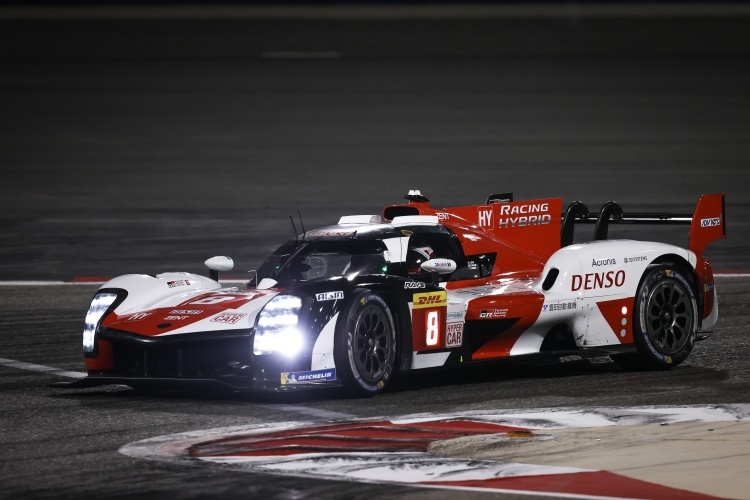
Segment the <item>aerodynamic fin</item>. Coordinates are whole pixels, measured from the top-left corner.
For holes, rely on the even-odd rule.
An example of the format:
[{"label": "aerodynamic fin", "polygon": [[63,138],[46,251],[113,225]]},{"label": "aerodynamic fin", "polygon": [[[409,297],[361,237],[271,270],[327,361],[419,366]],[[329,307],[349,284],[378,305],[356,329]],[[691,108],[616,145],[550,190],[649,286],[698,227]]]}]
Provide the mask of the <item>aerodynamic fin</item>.
[{"label": "aerodynamic fin", "polygon": [[725,201],[724,194],[709,194],[701,196],[698,202],[692,218],[689,240],[689,249],[698,255],[701,255],[708,244],[715,240],[726,237]]}]

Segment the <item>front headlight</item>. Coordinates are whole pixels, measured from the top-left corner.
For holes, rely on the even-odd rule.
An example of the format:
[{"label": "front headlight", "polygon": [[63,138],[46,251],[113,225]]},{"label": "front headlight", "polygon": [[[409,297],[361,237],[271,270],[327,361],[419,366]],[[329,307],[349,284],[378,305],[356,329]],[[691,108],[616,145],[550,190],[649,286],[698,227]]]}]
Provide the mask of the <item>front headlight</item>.
[{"label": "front headlight", "polygon": [[83,349],[84,353],[93,353],[95,348],[95,334],[102,317],[116,299],[118,295],[116,293],[104,292],[102,293],[97,293],[94,297],[85,318],[85,324],[83,334]]},{"label": "front headlight", "polygon": [[253,346],[253,354],[258,355],[280,353],[290,356],[294,355],[300,350],[303,340],[302,334],[297,328],[302,302],[301,298],[291,295],[279,295],[267,303],[259,315],[255,331]]}]

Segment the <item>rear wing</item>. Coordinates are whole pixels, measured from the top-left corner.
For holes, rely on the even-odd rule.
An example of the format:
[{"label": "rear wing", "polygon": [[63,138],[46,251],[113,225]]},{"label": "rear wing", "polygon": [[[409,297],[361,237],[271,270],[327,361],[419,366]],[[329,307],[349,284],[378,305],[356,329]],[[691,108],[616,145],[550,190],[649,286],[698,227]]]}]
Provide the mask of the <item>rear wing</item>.
[{"label": "rear wing", "polygon": [[578,224],[595,224],[594,239],[599,240],[607,239],[609,224],[648,224],[671,225],[690,225],[689,249],[700,256],[708,244],[715,240],[726,237],[726,227],[724,194],[710,194],[701,196],[692,215],[663,213],[624,213],[619,204],[611,201],[604,204],[598,213],[590,212],[582,202],[576,201],[570,204],[562,218],[561,237],[561,248],[573,244],[574,226]]}]

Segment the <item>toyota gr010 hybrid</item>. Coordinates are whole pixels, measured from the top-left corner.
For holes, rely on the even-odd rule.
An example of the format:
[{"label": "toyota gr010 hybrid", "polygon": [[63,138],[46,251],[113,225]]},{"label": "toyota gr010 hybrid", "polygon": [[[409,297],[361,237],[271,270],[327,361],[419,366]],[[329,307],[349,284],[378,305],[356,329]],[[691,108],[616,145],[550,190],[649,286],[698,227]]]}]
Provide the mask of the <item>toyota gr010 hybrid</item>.
[{"label": "toyota gr010 hybrid", "polygon": [[[397,373],[446,368],[508,358],[529,359],[576,354],[583,357],[608,355],[622,365],[664,370],[685,361],[696,341],[705,338],[718,317],[718,301],[711,267],[702,254],[707,244],[725,235],[724,196],[719,194],[701,196],[693,215],[626,213],[613,201],[595,213],[576,201],[563,212],[562,198],[512,201],[512,194],[492,195],[484,204],[437,209],[418,191],[411,191],[405,204],[387,206],[380,215],[343,216],[336,225],[305,232],[280,246],[259,268],[255,277],[244,287],[223,288],[217,272],[231,270],[231,258],[209,258],[210,278],[191,273],[135,274],[120,276],[104,284],[94,296],[85,320],[83,347],[88,377],[68,384],[68,388],[117,383],[137,388],[225,388],[237,391],[276,391],[341,385],[354,394],[367,395],[381,391]],[[609,223],[690,224],[689,249],[656,242],[607,239]],[[587,223],[595,224],[592,241],[573,244],[573,227]]]}]

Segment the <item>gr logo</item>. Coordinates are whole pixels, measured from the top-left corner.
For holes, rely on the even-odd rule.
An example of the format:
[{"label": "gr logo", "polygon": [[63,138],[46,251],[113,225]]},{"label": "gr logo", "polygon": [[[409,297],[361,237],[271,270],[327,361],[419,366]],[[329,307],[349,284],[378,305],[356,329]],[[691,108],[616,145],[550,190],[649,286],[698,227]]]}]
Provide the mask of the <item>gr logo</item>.
[{"label": "gr logo", "polygon": [[492,227],[492,207],[480,207],[478,210],[478,225],[481,227]]}]

